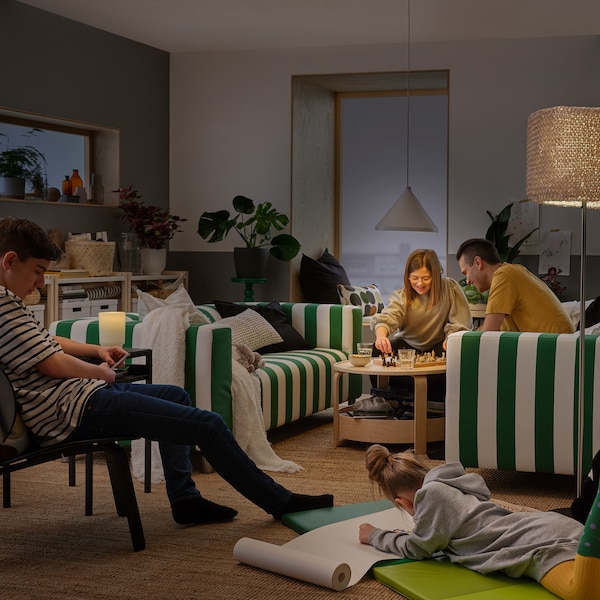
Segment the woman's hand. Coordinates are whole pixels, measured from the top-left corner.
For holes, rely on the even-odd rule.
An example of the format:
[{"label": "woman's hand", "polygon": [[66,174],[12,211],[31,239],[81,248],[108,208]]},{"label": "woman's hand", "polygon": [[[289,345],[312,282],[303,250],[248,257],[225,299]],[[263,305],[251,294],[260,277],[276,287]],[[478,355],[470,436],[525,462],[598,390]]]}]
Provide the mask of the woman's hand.
[{"label": "woman's hand", "polygon": [[389,339],[386,334],[385,336],[378,336],[375,342],[375,347],[383,353],[388,354],[392,353],[392,346]]},{"label": "woman's hand", "polygon": [[359,526],[359,541],[363,544],[369,544],[369,539],[370,535],[376,528],[369,524],[366,523]]}]

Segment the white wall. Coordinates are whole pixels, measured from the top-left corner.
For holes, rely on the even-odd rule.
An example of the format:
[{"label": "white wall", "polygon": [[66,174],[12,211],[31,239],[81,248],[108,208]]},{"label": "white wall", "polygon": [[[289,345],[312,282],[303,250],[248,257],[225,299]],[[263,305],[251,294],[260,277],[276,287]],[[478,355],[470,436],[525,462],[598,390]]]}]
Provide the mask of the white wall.
[{"label": "white wall", "polygon": [[[242,193],[259,201],[269,201],[290,215],[291,111],[291,75],[399,71],[405,69],[405,47],[384,45],[380,46],[177,54],[171,55],[171,134],[170,202],[172,211],[192,219],[184,234],[176,236],[170,248],[176,251],[230,251],[235,241],[210,246],[195,233],[197,219],[203,211],[229,207],[232,196]],[[525,198],[526,123],[528,115],[539,108],[560,105],[600,105],[600,80],[598,76],[600,37],[584,37],[428,44],[414,44],[410,67],[416,70],[450,70],[448,251],[451,256],[464,239],[485,234],[489,221],[485,211],[499,212],[508,202]],[[579,253],[579,212],[575,210],[541,207],[540,224],[542,229],[557,228],[573,230],[573,254]],[[589,236],[588,254],[600,254],[600,237]],[[588,223],[590,232],[600,225],[600,211],[591,212]]]}]

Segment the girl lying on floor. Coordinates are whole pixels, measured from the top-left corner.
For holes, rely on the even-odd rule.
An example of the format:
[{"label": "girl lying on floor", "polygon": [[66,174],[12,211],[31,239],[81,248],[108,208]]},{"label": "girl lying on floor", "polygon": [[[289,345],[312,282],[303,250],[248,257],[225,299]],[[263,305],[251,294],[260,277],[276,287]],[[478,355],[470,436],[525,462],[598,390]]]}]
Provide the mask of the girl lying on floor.
[{"label": "girl lying on floor", "polygon": [[554,512],[512,512],[490,501],[490,492],[482,477],[474,473],[467,473],[460,463],[445,464],[429,469],[410,452],[392,454],[381,445],[373,445],[367,451],[366,464],[370,480],[377,484],[386,498],[413,516],[415,528],[411,531],[384,531],[366,523],[360,526],[359,539],[363,543],[404,558],[420,560],[441,552],[451,561],[483,574],[498,571],[516,578],[523,576],[535,579],[548,590],[564,600],[600,600],[600,492],[584,525],[571,518]]}]

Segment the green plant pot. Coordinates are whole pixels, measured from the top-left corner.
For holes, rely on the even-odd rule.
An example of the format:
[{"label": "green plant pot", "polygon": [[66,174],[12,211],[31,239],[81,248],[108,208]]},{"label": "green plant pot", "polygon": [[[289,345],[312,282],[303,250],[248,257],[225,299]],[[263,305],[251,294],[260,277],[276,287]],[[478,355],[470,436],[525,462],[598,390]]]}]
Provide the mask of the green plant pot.
[{"label": "green plant pot", "polygon": [[233,252],[236,277],[248,279],[258,279],[265,278],[267,263],[269,252],[268,248],[258,248],[236,247]]}]

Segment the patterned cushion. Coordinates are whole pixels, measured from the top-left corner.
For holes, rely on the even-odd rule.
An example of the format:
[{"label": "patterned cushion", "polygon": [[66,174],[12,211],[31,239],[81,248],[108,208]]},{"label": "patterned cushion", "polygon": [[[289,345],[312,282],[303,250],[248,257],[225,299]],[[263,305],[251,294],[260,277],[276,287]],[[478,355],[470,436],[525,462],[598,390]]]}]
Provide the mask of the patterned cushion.
[{"label": "patterned cushion", "polygon": [[373,284],[363,287],[338,284],[337,289],[341,304],[357,306],[361,307],[364,317],[372,316],[380,312],[385,307],[380,291],[377,286]]},{"label": "patterned cushion", "polygon": [[277,332],[263,317],[253,310],[248,309],[238,315],[222,319],[217,323],[229,326],[231,330],[232,342],[235,343],[244,344],[254,351],[269,345],[281,343],[283,339]]},{"label": "patterned cushion", "polygon": [[255,350],[261,354],[275,352],[283,352],[295,350],[303,350],[313,348],[292,325],[283,310],[280,303],[276,301],[269,302],[268,304],[261,304],[250,306],[230,302],[220,301],[215,301],[216,308],[222,317],[236,316],[249,308],[255,311],[268,321],[283,339],[283,343],[273,344]]}]

